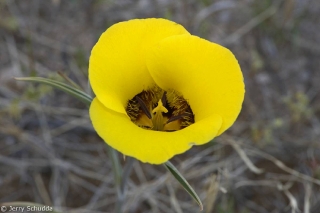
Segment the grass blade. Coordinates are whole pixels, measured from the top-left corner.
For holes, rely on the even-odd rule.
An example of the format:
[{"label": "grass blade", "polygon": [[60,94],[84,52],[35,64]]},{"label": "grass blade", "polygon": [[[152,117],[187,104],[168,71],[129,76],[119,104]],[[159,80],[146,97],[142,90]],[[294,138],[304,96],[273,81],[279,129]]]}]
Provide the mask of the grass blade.
[{"label": "grass blade", "polygon": [[171,173],[176,179],[183,187],[192,197],[197,203],[199,205],[201,212],[203,209],[203,205],[199,197],[194,190],[189,184],[185,178],[182,175],[170,161],[167,161],[164,165]]},{"label": "grass blade", "polygon": [[23,77],[21,78],[15,78],[16,80],[23,81],[27,81],[41,83],[52,86],[53,87],[61,90],[69,94],[83,102],[89,105],[90,105],[92,101],[92,97],[89,95],[78,89],[61,82],[54,80],[44,78],[40,77]]}]

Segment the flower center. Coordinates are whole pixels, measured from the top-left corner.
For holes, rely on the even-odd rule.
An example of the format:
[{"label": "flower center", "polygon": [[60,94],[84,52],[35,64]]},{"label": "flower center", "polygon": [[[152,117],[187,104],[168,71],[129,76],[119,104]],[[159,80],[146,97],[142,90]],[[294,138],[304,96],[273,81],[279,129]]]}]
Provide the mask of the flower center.
[{"label": "flower center", "polygon": [[167,91],[162,90],[159,86],[153,86],[152,88],[143,91],[135,96],[133,99],[129,100],[126,109],[126,111],[132,122],[141,128],[158,131],[165,131],[169,132],[179,130],[184,128],[194,123],[194,116],[192,111],[187,101],[183,98],[181,94],[176,91],[171,89]]}]

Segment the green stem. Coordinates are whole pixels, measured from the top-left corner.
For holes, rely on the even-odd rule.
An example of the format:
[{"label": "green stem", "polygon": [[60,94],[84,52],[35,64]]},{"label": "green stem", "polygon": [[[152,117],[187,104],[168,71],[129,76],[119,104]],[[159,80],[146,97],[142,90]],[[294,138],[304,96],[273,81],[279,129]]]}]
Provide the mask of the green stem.
[{"label": "green stem", "polygon": [[[123,213],[122,208],[125,199],[125,195],[124,191],[126,182],[125,180],[129,174],[130,172],[127,167],[128,167],[128,161],[124,169],[124,171],[122,171],[122,168],[119,161],[118,155],[116,150],[107,145],[108,149],[107,149],[109,157],[112,163],[112,167],[114,176],[114,179],[117,197],[115,209],[115,213]],[[131,170],[130,167],[129,170]]]},{"label": "green stem", "polygon": [[116,211],[116,213],[122,213],[123,211],[123,209],[122,209],[125,199],[126,194],[125,193],[127,181],[130,175],[132,168],[133,168],[134,160],[133,158],[127,157],[127,161],[125,165],[123,170],[122,177],[120,184],[119,190],[117,194]]},{"label": "green stem", "polygon": [[107,151],[112,164],[112,169],[113,169],[115,185],[118,186],[120,186],[122,173],[122,167],[121,167],[117,153],[117,151],[112,148],[111,147],[107,145]]},{"label": "green stem", "polygon": [[[121,180],[122,171],[119,160],[117,154],[116,150],[107,145],[107,153],[108,151],[109,158],[111,161],[114,178],[115,188],[116,188],[117,200],[117,204],[119,201],[122,197],[120,192],[121,192],[120,188]],[[115,212],[117,213],[121,213],[121,210],[117,211]],[[117,207],[115,208],[117,209]]]}]

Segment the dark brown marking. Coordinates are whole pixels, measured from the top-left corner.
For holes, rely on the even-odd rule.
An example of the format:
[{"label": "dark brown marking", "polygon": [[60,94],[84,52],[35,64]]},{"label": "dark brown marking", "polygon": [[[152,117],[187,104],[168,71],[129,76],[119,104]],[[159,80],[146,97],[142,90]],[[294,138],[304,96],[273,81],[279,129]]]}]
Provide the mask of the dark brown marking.
[{"label": "dark brown marking", "polygon": [[167,102],[167,97],[166,96],[167,92],[165,90],[161,99],[163,106],[166,106]]},{"label": "dark brown marking", "polygon": [[170,117],[166,123],[167,123],[167,124],[176,120],[183,119],[184,116],[188,116],[188,114],[186,113],[185,113],[175,116]]},{"label": "dark brown marking", "polygon": [[150,120],[152,117],[150,112],[144,102],[139,96],[135,96],[135,97],[139,104],[142,110]]}]

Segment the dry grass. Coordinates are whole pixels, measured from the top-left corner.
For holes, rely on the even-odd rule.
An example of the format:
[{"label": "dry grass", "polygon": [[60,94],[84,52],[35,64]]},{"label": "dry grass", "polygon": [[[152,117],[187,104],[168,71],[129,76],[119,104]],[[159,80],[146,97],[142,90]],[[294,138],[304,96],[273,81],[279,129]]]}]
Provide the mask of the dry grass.
[{"label": "dry grass", "polygon": [[[319,18],[320,4],[318,0],[238,0],[217,1],[213,0],[185,0],[171,1],[167,0],[71,1],[54,0],[48,1],[32,0],[28,1],[2,0],[0,6],[0,202],[28,201],[52,206],[70,212],[113,212],[116,197],[112,172],[105,145],[97,136],[90,123],[86,106],[63,93],[44,86],[15,82],[12,77],[36,75],[61,79],[57,72],[63,72],[88,92],[87,69],[90,51],[100,34],[109,26],[116,22],[133,18],[156,17],[168,18],[184,25],[190,32],[226,46],[232,50],[238,59],[244,74],[246,85],[246,97],[241,115],[233,127],[210,144],[193,148],[185,154],[174,157],[173,162],[198,193],[205,205],[204,212],[235,213],[265,213],[290,212],[318,213],[320,206],[320,83],[320,22]],[[125,212],[134,213],[151,212],[178,213],[199,212],[197,205],[162,166],[154,166],[134,161],[132,173],[129,179],[124,207]]]}]

